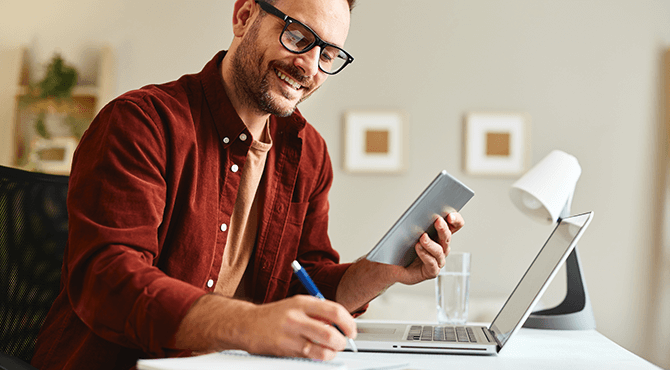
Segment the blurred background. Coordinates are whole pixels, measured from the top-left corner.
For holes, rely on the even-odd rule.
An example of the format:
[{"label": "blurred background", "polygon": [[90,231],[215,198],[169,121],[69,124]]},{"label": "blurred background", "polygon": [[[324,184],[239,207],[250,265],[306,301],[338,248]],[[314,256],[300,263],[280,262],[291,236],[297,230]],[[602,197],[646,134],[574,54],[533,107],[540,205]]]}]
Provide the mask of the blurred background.
[{"label": "blurred background", "polygon": [[[336,177],[331,194],[331,240],[345,262],[352,261],[367,253],[439,171],[445,169],[477,192],[462,211],[467,226],[455,235],[452,249],[472,252],[470,320],[490,322],[553,228],[531,220],[514,207],[508,195],[510,186],[522,174],[472,175],[464,170],[464,118],[470,112],[509,112],[527,115],[529,133],[523,143],[528,152],[528,168],[556,148],[576,156],[583,170],[572,202],[572,213],[595,210],[595,218],[578,246],[599,332],[622,346],[663,367],[670,367],[670,250],[668,206],[668,112],[670,95],[664,56],[670,48],[670,2],[663,0],[568,0],[559,2],[551,0],[359,0],[345,47],[356,59],[342,74],[330,78],[318,93],[301,105],[301,110],[328,142]],[[55,52],[78,71],[77,95],[92,97],[75,104],[75,111],[91,115],[112,97],[147,84],[166,82],[201,70],[217,51],[228,47],[232,38],[231,25],[233,1],[145,0],[94,2],[81,0],[47,1],[3,0],[0,4],[0,164],[15,164],[17,123],[36,115],[17,108],[17,96],[25,94],[30,83],[42,79]],[[405,170],[392,173],[353,173],[343,170],[344,116],[351,111],[400,111],[405,119]],[[430,281],[414,286],[394,286],[372,303],[366,318],[435,320],[434,282]],[[559,273],[542,304],[548,307],[563,298],[565,278]]]}]

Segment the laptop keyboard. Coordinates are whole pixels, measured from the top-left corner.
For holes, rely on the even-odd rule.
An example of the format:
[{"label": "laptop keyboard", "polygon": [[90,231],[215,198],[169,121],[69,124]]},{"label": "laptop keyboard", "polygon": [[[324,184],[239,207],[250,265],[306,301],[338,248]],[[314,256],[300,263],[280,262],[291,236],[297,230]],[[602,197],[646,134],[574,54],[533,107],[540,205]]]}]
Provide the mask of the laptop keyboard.
[{"label": "laptop keyboard", "polygon": [[407,340],[424,341],[460,342],[469,342],[476,343],[476,339],[472,327],[438,326],[422,326],[418,325],[416,326],[412,326],[411,325]]}]

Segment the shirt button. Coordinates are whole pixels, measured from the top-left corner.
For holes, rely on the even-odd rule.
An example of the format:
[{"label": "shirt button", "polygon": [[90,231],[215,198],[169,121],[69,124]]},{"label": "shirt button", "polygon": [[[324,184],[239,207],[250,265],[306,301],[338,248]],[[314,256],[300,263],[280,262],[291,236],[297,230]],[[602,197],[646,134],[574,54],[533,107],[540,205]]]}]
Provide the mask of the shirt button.
[{"label": "shirt button", "polygon": [[242,133],[239,137],[241,141],[246,141],[247,137],[248,136],[244,133]]},{"label": "shirt button", "polygon": [[222,223],[220,227],[220,229],[223,233],[224,232],[227,230],[227,225],[224,223]]},{"label": "shirt button", "polygon": [[236,173],[239,169],[238,165],[234,164],[231,167],[231,171],[235,173],[235,171]]},{"label": "shirt button", "polygon": [[231,141],[230,140],[228,137],[224,137],[223,139],[223,143],[227,144]]},{"label": "shirt button", "polygon": [[208,288],[212,288],[214,284],[214,283],[213,279],[209,279],[207,282],[207,286]]}]

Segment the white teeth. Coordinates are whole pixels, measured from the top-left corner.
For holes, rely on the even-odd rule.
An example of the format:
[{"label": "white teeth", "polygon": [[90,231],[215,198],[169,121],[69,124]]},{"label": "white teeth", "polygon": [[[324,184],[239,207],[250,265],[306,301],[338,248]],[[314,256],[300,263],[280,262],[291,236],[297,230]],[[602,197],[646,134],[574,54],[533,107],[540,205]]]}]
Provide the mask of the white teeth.
[{"label": "white teeth", "polygon": [[279,71],[277,71],[277,74],[280,79],[282,79],[292,86],[294,89],[299,90],[301,87],[302,86],[286,75]]}]

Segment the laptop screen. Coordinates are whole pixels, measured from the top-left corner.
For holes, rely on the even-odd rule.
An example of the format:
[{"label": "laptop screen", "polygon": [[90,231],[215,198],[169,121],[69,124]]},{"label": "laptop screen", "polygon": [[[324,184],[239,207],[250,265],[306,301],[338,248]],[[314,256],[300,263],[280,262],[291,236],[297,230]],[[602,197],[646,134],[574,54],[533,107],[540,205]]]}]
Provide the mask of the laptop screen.
[{"label": "laptop screen", "polygon": [[590,222],[593,212],[567,217],[560,221],[502,308],[492,323],[490,328],[494,333],[502,348],[513,332],[517,330],[527,318],[544,291],[572,250]]}]

